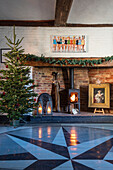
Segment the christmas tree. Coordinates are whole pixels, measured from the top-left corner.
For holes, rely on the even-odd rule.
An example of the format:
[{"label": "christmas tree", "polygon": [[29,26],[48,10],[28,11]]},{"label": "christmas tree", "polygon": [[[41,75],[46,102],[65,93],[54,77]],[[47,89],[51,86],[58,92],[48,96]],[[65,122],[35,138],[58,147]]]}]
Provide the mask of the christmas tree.
[{"label": "christmas tree", "polygon": [[38,85],[34,85],[34,80],[31,80],[30,77],[30,67],[25,67],[25,58],[26,56],[22,53],[24,53],[24,49],[20,49],[23,47],[19,45],[22,42],[23,38],[20,40],[16,40],[15,28],[14,26],[13,35],[14,38],[13,43],[10,38],[5,37],[7,40],[7,44],[10,48],[12,50],[5,54],[4,55],[6,58],[6,62],[4,63],[6,68],[5,70],[0,70],[0,92],[1,90],[0,97],[0,112],[9,114],[8,115],[8,118],[11,120],[17,120],[22,117],[22,115],[32,111],[37,107],[37,105],[35,97],[37,97],[37,95],[38,94],[34,93],[34,88]]}]

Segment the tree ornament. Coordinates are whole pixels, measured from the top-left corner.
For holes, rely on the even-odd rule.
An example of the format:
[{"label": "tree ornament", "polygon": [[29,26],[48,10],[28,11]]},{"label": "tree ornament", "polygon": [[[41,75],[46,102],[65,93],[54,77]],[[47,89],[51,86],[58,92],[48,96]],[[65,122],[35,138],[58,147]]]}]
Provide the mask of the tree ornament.
[{"label": "tree ornament", "polygon": [[34,101],[36,101],[36,98],[34,98]]},{"label": "tree ornament", "polygon": [[24,79],[19,80],[22,82],[23,80]]},{"label": "tree ornament", "polygon": [[17,61],[18,60],[21,58],[17,57]]},{"label": "tree ornament", "polygon": [[17,103],[17,107],[21,106],[19,105],[21,104]]},{"label": "tree ornament", "polygon": [[5,95],[5,92],[3,92],[3,95]]},{"label": "tree ornament", "polygon": [[8,65],[6,65],[6,68],[8,68]]}]

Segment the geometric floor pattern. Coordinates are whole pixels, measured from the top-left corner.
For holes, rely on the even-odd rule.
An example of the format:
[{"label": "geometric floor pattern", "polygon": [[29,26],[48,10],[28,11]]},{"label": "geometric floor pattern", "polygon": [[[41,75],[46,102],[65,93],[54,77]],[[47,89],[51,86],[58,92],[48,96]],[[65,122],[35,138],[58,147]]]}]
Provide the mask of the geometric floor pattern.
[{"label": "geometric floor pattern", "polygon": [[11,127],[0,126],[0,170],[95,170],[113,170],[113,124],[41,124],[43,125],[27,126],[15,128]]}]

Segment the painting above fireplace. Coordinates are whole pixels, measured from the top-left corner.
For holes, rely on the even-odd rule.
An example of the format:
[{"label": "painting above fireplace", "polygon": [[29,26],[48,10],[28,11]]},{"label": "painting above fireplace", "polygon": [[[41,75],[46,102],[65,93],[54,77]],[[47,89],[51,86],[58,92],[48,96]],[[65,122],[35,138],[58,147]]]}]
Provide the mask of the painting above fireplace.
[{"label": "painting above fireplace", "polygon": [[59,36],[53,35],[55,36],[51,36],[51,44],[52,44],[51,46],[52,52],[56,52],[60,53],[58,52],[74,53],[82,53],[86,52],[86,36],[84,35],[57,35]]}]

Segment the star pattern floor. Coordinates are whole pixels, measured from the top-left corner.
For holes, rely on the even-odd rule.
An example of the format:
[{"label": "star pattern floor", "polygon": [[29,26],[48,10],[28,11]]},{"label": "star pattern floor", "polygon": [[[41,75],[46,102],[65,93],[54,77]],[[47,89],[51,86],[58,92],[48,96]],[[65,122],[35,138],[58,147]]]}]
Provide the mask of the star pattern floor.
[{"label": "star pattern floor", "polygon": [[105,169],[113,170],[113,125],[111,124],[52,124],[42,124],[44,125],[32,126],[27,126],[16,128],[10,127],[0,126],[0,170],[42,170],[92,170],[96,169],[101,170],[107,170]]}]

